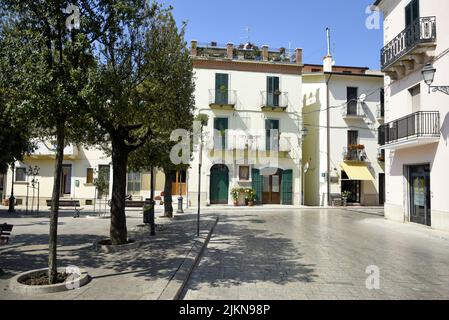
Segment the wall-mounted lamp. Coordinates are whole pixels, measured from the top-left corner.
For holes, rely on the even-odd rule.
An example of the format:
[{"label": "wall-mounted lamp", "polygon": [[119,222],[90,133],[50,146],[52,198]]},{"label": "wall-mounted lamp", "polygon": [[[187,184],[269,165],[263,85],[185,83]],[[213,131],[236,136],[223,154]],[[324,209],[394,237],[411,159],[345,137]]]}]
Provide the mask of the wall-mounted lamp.
[{"label": "wall-mounted lamp", "polygon": [[431,86],[434,81],[436,70],[431,63],[429,63],[423,68],[422,73],[422,75],[425,82],[428,86],[429,90],[429,94],[431,91],[435,92],[439,91],[448,95],[449,95],[449,86]]}]

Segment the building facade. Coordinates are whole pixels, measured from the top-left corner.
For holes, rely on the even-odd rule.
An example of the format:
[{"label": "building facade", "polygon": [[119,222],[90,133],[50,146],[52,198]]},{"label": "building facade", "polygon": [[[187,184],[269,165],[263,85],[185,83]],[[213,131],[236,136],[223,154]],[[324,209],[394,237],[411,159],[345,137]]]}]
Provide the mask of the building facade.
[{"label": "building facade", "polygon": [[436,70],[433,86],[449,86],[449,28],[447,16],[449,2],[445,0],[379,0],[374,3],[383,14],[384,22],[384,46],[381,51],[381,65],[387,76],[385,83],[386,124],[380,130],[382,147],[385,151],[386,159],[386,197],[385,214],[388,219],[404,222],[411,222],[429,226],[436,229],[449,230],[449,199],[447,192],[449,149],[448,143],[449,133],[449,90],[430,90],[423,77],[422,70],[430,62]]},{"label": "building facade", "polygon": [[[68,145],[64,151],[64,155],[60,194],[61,199],[79,199],[81,205],[94,205],[110,199],[112,191],[112,168],[111,159],[101,149],[80,147],[73,145]],[[51,199],[53,188],[53,179],[55,160],[54,146],[49,142],[38,142],[36,150],[29,156],[25,157],[23,161],[17,161],[3,178],[4,193],[2,199],[4,203],[11,195],[12,181],[14,185],[14,195],[18,205],[28,206],[37,205],[38,197],[41,208],[46,206],[46,201]],[[132,195],[134,199],[140,200],[150,197],[150,173],[146,172],[140,173],[129,172],[127,176],[127,193]],[[163,190],[165,178],[162,172],[157,172],[155,182],[155,188],[157,196]],[[94,183],[101,175],[105,181],[105,190],[99,190]],[[30,168],[38,174],[33,178]],[[32,184],[34,178],[36,183]]]},{"label": "building facade", "polygon": [[347,195],[347,205],[379,206],[384,204],[384,159],[378,148],[378,126],[383,123],[383,74],[364,68],[356,67],[334,66],[332,58],[329,54],[324,58],[323,65],[304,65],[303,80],[303,116],[304,126],[307,130],[302,149],[304,164],[304,204],[310,206],[324,206],[341,204],[342,195]]},{"label": "building facade", "polygon": [[290,56],[284,49],[272,50],[265,46],[260,49],[252,44],[241,45],[235,48],[233,44],[221,45],[214,43],[200,46],[196,41],[192,41],[191,52],[195,74],[196,90],[196,114],[206,114],[209,118],[209,123],[205,129],[204,146],[202,150],[202,167],[200,175],[198,169],[200,156],[198,147],[194,151],[193,160],[189,174],[189,199],[195,203],[198,196],[198,180],[201,179],[201,205],[225,204],[232,205],[231,191],[235,188],[253,188],[256,192],[256,204],[299,205],[301,192],[300,175],[301,158],[300,141],[300,111],[302,107],[301,89],[302,85],[302,50],[298,49]]}]

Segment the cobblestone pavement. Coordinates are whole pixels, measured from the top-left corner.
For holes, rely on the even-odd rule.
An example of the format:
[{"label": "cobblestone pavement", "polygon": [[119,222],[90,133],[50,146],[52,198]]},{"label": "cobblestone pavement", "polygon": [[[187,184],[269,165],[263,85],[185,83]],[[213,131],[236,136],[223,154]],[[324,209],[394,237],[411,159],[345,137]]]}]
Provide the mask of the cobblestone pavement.
[{"label": "cobblestone pavement", "polygon": [[[221,214],[219,223],[198,267],[194,271],[184,292],[184,298],[193,300],[202,299],[290,299],[449,299],[449,234],[410,224],[404,224],[388,221],[378,216],[343,210],[316,210],[302,209],[289,211],[268,212],[229,212]],[[365,273],[368,266],[376,265],[380,270],[380,290],[369,290],[365,287],[369,274]]]},{"label": "cobblestone pavement", "polygon": [[[130,237],[143,242],[140,248],[121,253],[109,254],[94,251],[92,244],[108,236],[110,223],[109,218],[72,218],[73,213],[64,214],[59,220],[58,266],[63,267],[73,265],[88,271],[92,279],[90,283],[77,290],[66,292],[27,297],[13,292],[9,289],[9,279],[20,272],[47,267],[49,219],[36,217],[14,218],[7,214],[0,214],[0,222],[14,224],[10,245],[0,246],[0,266],[5,272],[0,278],[0,299],[82,299],[95,300],[99,299],[114,300],[152,300],[157,299],[181,264],[185,259],[195,240],[196,228],[196,216],[187,214],[178,217],[173,221],[157,218],[158,228],[156,237],[150,237],[149,232],[133,232],[134,227],[142,223],[142,215],[136,211],[127,213],[127,224]],[[203,218],[202,229],[208,229],[211,225],[211,220]]]}]

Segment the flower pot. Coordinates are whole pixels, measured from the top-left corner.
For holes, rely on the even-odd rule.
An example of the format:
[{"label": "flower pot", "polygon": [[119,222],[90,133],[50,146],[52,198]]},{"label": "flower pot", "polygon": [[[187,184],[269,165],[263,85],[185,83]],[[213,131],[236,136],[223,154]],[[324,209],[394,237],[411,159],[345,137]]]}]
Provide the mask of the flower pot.
[{"label": "flower pot", "polygon": [[234,200],[233,204],[236,208],[238,205],[238,201],[236,200]]},{"label": "flower pot", "polygon": [[248,201],[248,205],[249,207],[253,207],[254,205],[254,201]]}]

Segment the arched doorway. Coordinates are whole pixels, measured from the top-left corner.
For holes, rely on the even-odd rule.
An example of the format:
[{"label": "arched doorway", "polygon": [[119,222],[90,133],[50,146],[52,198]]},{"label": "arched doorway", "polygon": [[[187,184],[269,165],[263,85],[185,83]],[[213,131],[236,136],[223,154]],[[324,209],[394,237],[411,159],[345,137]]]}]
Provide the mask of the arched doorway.
[{"label": "arched doorway", "polygon": [[211,204],[228,204],[229,190],[229,170],[227,166],[222,164],[218,165],[214,165],[211,169],[210,182],[210,200]]}]

